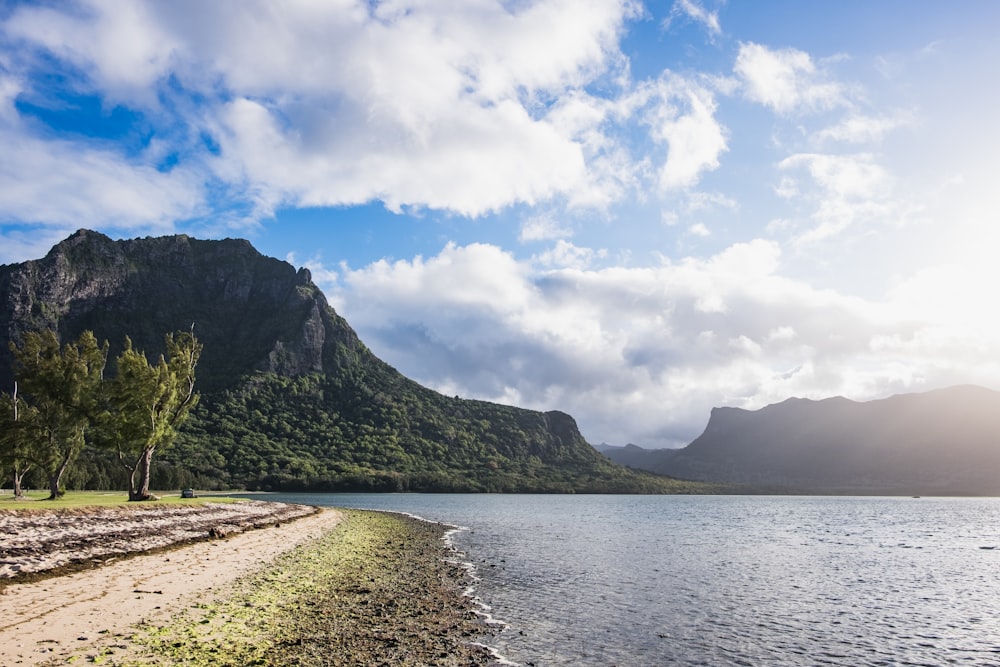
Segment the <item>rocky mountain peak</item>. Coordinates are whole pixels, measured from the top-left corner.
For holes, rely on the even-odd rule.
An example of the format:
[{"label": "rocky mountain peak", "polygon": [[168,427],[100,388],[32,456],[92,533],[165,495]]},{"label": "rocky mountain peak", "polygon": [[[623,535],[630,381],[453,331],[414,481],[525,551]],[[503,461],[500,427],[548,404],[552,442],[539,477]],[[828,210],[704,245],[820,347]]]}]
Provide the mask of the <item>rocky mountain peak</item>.
[{"label": "rocky mountain peak", "polygon": [[[67,340],[90,328],[101,339],[110,340],[113,356],[128,335],[138,348],[155,355],[162,351],[164,333],[194,327],[205,348],[201,362],[207,377],[228,380],[251,369],[291,376],[323,371],[338,364],[337,357],[365,350],[352,330],[329,306],[321,291],[313,284],[308,270],[297,270],[286,262],[261,255],[247,240],[201,241],[184,235],[116,241],[98,232],[81,229],[57,245],[42,259],[0,267],[0,330],[16,342],[25,330],[54,328]],[[10,379],[10,359],[6,350],[0,350],[0,373],[5,387]]]}]

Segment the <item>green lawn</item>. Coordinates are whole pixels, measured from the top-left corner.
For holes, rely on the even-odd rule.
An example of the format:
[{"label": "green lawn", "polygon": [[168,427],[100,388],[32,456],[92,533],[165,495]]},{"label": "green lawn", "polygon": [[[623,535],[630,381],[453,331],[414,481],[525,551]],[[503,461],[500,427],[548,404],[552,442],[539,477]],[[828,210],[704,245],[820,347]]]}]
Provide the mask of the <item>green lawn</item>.
[{"label": "green lawn", "polygon": [[0,510],[37,510],[66,509],[97,506],[139,506],[161,504],[199,504],[207,502],[236,502],[240,500],[220,495],[204,495],[191,499],[181,499],[179,491],[165,492],[154,492],[161,500],[129,503],[127,491],[69,491],[62,497],[56,500],[48,500],[48,491],[29,491],[25,499],[15,500],[9,490],[2,490],[0,494]]}]

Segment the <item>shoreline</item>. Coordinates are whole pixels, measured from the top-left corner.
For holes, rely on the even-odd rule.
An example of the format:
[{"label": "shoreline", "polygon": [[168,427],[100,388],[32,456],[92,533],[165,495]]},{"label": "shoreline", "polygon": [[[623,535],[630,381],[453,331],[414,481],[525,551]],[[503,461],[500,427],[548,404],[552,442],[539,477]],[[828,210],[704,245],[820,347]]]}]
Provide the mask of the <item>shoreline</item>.
[{"label": "shoreline", "polygon": [[[309,508],[307,516],[227,537],[133,555],[89,569],[32,581],[13,580],[1,588],[5,617],[0,626],[0,665],[55,665],[72,660],[122,666],[188,664],[192,665],[301,664],[367,665],[372,664],[480,666],[503,664],[482,642],[494,630],[478,616],[474,600],[464,595],[472,575],[459,563],[443,537],[451,527],[391,513]],[[0,533],[0,552],[12,537],[6,529]]]}]

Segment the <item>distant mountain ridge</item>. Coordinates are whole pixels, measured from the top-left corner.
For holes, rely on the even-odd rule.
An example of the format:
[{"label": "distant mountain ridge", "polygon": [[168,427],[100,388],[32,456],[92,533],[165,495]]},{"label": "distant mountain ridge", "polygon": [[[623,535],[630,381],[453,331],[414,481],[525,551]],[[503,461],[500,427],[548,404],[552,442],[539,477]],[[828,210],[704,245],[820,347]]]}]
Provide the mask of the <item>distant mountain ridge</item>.
[{"label": "distant mountain ridge", "polygon": [[817,401],[794,398],[753,411],[734,408],[714,408],[704,432],[685,448],[674,450],[646,450],[634,446],[608,449],[605,455],[618,463],[687,479],[751,485],[755,487],[827,492],[866,492],[964,494],[1000,494],[1000,391],[966,385],[920,393],[898,395],[865,403],[837,397]]},{"label": "distant mountain ridge", "polygon": [[[182,235],[115,241],[99,233],[81,230],[57,245],[42,259],[0,267],[0,389],[11,390],[13,362],[6,343],[32,330],[55,329],[65,342],[88,329],[110,342],[112,360],[128,335],[136,347],[153,357],[162,351],[164,333],[192,328],[204,347],[196,376],[202,401],[173,450],[163,453],[154,472],[154,485],[310,490],[535,491],[557,492],[590,491],[664,492],[698,488],[646,474],[637,474],[609,462],[586,443],[571,416],[558,412],[542,412],[443,396],[408,379],[372,354],[342,317],[331,308],[307,271],[259,254],[246,240],[204,241]],[[103,453],[93,450],[66,481],[76,485],[103,489],[117,483]]]}]

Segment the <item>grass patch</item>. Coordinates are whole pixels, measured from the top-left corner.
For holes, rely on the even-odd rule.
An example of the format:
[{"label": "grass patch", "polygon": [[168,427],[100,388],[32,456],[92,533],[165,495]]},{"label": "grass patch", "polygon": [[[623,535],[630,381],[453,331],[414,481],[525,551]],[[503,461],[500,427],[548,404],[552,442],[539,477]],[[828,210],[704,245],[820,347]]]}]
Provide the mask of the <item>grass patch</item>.
[{"label": "grass patch", "polygon": [[137,502],[129,502],[127,491],[68,491],[63,497],[53,500],[48,500],[49,492],[37,491],[27,492],[25,499],[15,499],[12,495],[0,494],[0,510],[37,510],[42,511],[72,509],[91,507],[138,507],[162,504],[198,505],[208,502],[218,503],[239,502],[242,500],[219,495],[200,496],[189,499],[180,498],[180,492],[155,492],[160,500]]}]

